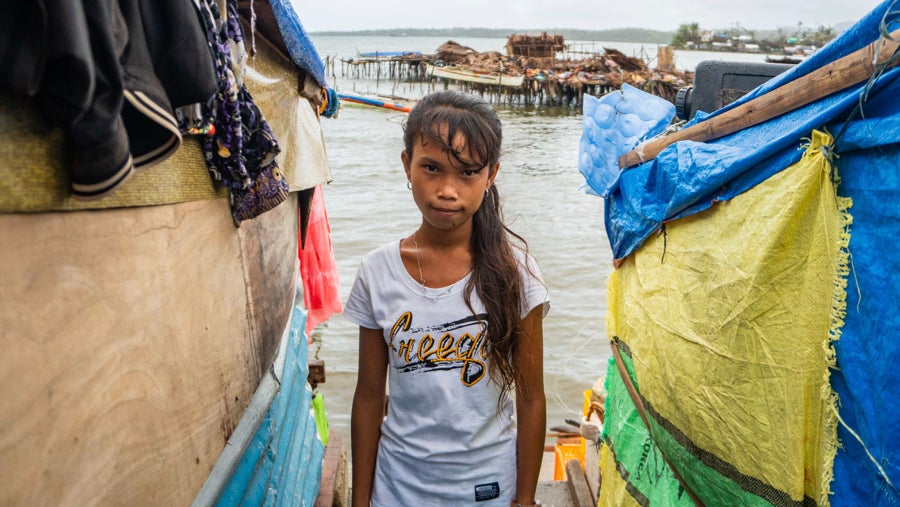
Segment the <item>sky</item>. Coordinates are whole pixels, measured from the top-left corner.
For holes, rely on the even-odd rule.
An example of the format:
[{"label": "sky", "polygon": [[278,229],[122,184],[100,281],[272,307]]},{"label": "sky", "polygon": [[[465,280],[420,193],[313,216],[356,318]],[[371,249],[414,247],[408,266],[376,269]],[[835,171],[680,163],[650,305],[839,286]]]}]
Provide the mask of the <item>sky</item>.
[{"label": "sky", "polygon": [[493,0],[313,0],[290,0],[307,32],[400,28],[441,28],[464,27],[507,28],[524,30],[562,28],[597,30],[634,27],[674,32],[680,24],[696,22],[704,29],[741,27],[750,30],[770,30],[782,27],[797,27],[801,22],[803,28],[814,29],[821,25],[828,26],[858,20],[881,2],[874,0],[815,0],[801,1],[779,0],[596,0],[587,2],[548,0],[520,0],[512,2]]}]

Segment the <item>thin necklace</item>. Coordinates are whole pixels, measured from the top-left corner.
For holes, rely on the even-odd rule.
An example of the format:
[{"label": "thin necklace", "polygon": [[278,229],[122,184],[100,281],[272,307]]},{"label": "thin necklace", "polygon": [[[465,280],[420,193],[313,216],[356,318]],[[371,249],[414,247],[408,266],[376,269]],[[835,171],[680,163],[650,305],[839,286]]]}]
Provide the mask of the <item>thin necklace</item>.
[{"label": "thin necklace", "polygon": [[425,279],[424,277],[421,262],[420,260],[418,244],[416,238],[416,232],[413,233],[412,239],[415,248],[415,252],[419,274],[420,282],[423,292],[423,297],[426,293]]}]

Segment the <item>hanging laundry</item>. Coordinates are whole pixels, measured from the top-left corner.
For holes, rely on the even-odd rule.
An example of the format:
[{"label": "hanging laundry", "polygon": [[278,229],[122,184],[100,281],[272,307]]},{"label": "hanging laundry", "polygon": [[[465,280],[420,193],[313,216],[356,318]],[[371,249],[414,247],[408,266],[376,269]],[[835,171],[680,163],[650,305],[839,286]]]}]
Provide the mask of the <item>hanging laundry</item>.
[{"label": "hanging laundry", "polygon": [[180,147],[181,137],[175,118],[174,108],[208,100],[216,90],[216,81],[206,40],[193,5],[183,0],[162,0],[151,2],[139,0],[44,0],[37,5],[19,1],[4,17],[4,26],[10,29],[0,32],[0,59],[3,63],[0,86],[33,97],[48,120],[65,131],[71,143],[72,162],[69,169],[71,191],[78,197],[91,199],[100,197],[114,190],[136,169],[148,167],[165,159]]},{"label": "hanging laundry", "polygon": [[237,227],[241,221],[253,218],[283,202],[289,193],[289,186],[282,174],[275,159],[280,149],[270,127],[243,82],[243,61],[245,54],[236,0],[228,0],[226,4],[226,16],[223,20],[216,0],[198,0],[210,47],[212,51],[218,82],[218,90],[210,104],[201,107],[203,116],[214,126],[203,138],[203,149],[208,168],[214,180],[229,189],[232,217]]},{"label": "hanging laundry", "polygon": [[338,270],[335,262],[330,234],[330,230],[321,187],[316,187],[312,199],[305,242],[301,243],[299,251],[301,277],[303,285],[304,303],[308,311],[306,330],[308,337],[316,325],[326,321],[332,314],[342,312],[342,308]]}]

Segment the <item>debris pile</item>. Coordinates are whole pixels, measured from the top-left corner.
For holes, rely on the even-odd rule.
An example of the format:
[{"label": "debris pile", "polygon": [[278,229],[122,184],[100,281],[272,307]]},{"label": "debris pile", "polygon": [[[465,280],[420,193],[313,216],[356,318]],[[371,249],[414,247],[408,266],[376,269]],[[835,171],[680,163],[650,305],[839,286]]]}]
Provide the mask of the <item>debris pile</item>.
[{"label": "debris pile", "polygon": [[[675,70],[660,57],[661,64],[654,68],[642,58],[627,55],[613,48],[603,48],[602,53],[570,51],[562,36],[543,34],[536,36],[515,34],[508,37],[505,54],[498,51],[481,52],[450,40],[440,45],[434,54],[409,54],[341,61],[351,69],[351,77],[417,81],[433,79],[433,75],[427,73],[428,65],[460,69],[474,73],[524,77],[521,86],[502,86],[503,90],[488,91],[509,102],[546,103],[552,104],[574,101],[579,104],[584,93],[599,96],[620,89],[624,83],[674,102],[678,90],[692,82],[694,73]],[[459,86],[484,93],[490,85],[477,82],[458,82]]]},{"label": "debris pile", "polygon": [[[495,73],[529,78],[523,86],[537,87],[535,83],[549,85],[555,84],[570,87],[580,92],[585,86],[599,87],[606,92],[620,88],[624,83],[673,101],[678,89],[692,83],[692,72],[658,69],[653,69],[641,58],[629,56],[613,48],[603,48],[603,52],[579,59],[557,58],[555,54],[566,48],[561,36],[548,36],[544,34],[543,38],[517,35],[510,36],[506,55],[496,51],[480,52],[451,40],[447,41],[438,48],[433,60],[436,65],[452,66],[478,72]],[[527,52],[536,56],[526,56]],[[533,40],[539,38],[540,44]],[[548,56],[550,49],[554,53]]]},{"label": "debris pile", "polygon": [[479,52],[469,47],[461,45],[453,40],[449,40],[437,48],[436,55],[437,57],[436,62],[443,62],[444,64],[471,65],[479,58]]}]

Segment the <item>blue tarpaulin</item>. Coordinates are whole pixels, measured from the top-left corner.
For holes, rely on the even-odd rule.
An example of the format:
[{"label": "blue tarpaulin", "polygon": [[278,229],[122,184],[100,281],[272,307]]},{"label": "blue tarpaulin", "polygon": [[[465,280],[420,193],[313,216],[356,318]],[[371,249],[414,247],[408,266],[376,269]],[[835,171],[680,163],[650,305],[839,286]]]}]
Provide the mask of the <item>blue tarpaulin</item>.
[{"label": "blue tarpaulin", "polygon": [[[605,223],[615,259],[621,259],[633,253],[651,235],[659,231],[666,221],[679,219],[709,208],[715,201],[730,200],[801,159],[803,143],[813,129],[824,129],[836,137],[833,162],[839,175],[838,194],[852,199],[849,251],[851,262],[848,278],[846,315],[839,339],[834,344],[837,365],[830,375],[832,387],[839,397],[838,453],[835,458],[831,501],[834,506],[900,505],[900,440],[893,438],[893,430],[900,425],[900,373],[895,366],[900,358],[900,255],[895,244],[900,233],[900,68],[894,67],[875,79],[851,87],[769,121],[710,142],[678,142],[666,148],[655,159],[614,175],[594,178],[607,186],[592,191],[605,197]],[[900,26],[900,0],[886,0],[839,37],[795,67],[764,84],[736,102],[695,122],[703,122],[870,44]]]},{"label": "blue tarpaulin", "polygon": [[293,62],[301,68],[305,70],[322,86],[327,86],[324,65],[315,47],[309,38],[290,0],[270,0],[271,6],[284,41]]}]

